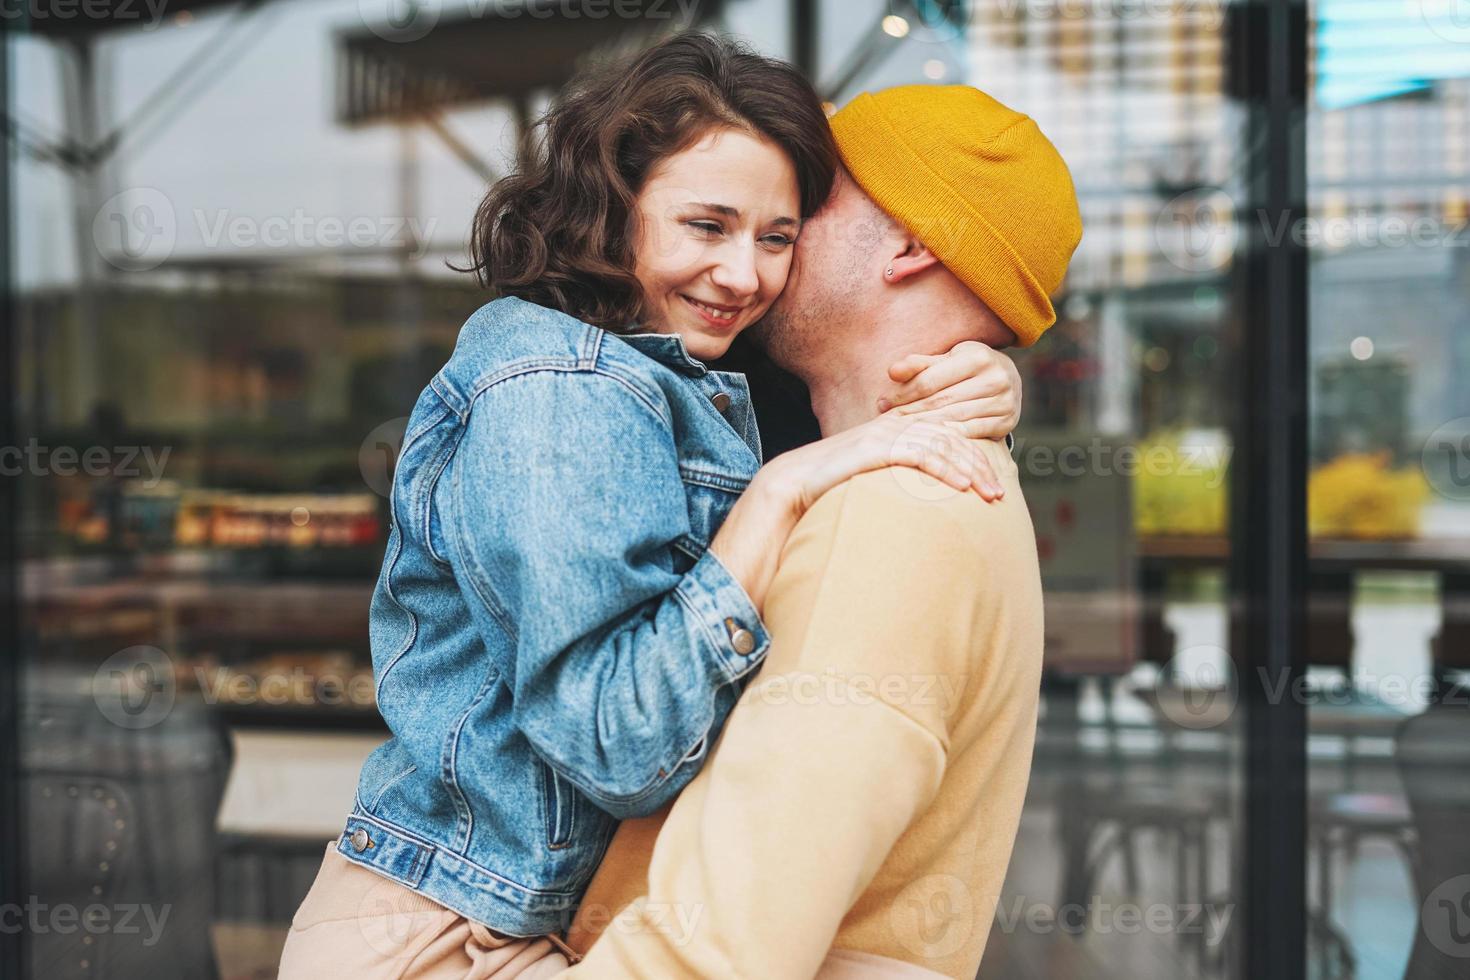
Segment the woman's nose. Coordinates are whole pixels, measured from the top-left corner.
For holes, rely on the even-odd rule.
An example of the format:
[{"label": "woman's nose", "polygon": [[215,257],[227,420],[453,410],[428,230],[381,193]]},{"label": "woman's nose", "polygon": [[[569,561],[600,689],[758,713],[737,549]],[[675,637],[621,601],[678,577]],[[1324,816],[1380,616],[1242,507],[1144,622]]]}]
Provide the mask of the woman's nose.
[{"label": "woman's nose", "polygon": [[723,256],[712,272],[712,279],[716,285],[741,299],[748,298],[756,293],[759,287],[759,280],[753,250],[745,248],[730,249],[729,254]]}]

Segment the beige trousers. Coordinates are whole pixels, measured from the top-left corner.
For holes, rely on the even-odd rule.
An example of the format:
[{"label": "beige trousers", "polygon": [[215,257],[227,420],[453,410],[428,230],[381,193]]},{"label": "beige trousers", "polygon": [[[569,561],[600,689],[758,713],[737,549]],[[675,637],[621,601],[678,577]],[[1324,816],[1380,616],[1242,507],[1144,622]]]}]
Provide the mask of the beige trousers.
[{"label": "beige trousers", "polygon": [[321,980],[330,976],[363,980],[545,980],[566,969],[577,957],[558,937],[518,938],[505,936],[469,919],[394,881],[359,866],[341,856],[334,841],[328,844],[321,869],[292,923],[280,962],[278,980]]}]

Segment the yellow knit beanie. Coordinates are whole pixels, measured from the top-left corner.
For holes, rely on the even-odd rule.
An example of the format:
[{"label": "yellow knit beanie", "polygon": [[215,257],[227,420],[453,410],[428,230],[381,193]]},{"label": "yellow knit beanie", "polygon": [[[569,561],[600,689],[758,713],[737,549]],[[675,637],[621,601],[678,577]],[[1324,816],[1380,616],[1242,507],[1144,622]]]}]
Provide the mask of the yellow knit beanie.
[{"label": "yellow knit beanie", "polygon": [[1083,229],[1073,184],[1066,164],[1033,120],[972,87],[915,85],[861,94],[829,120],[846,169],[875,203],[917,237],[1016,334],[1021,347],[1033,344],[1057,317],[1048,296],[1059,287]]}]

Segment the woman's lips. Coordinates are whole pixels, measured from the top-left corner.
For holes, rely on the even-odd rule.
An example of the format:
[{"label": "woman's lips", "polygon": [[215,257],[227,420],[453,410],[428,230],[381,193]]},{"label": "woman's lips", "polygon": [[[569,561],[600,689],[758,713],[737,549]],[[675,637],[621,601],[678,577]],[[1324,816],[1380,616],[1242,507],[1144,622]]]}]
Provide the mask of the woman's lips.
[{"label": "woman's lips", "polygon": [[739,312],[743,308],[733,307],[717,306],[713,304],[706,304],[680,293],[680,298],[709,325],[716,328],[727,329],[740,320]]}]

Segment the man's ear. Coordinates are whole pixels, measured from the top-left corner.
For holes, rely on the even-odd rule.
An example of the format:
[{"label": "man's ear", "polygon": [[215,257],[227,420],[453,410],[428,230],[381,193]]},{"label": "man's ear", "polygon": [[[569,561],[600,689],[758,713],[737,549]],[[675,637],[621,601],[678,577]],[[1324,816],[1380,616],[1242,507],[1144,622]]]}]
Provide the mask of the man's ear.
[{"label": "man's ear", "polygon": [[916,239],[907,235],[902,241],[902,249],[891,257],[884,271],[884,281],[890,283],[899,282],[918,274],[940,263],[939,259],[929,249]]}]

